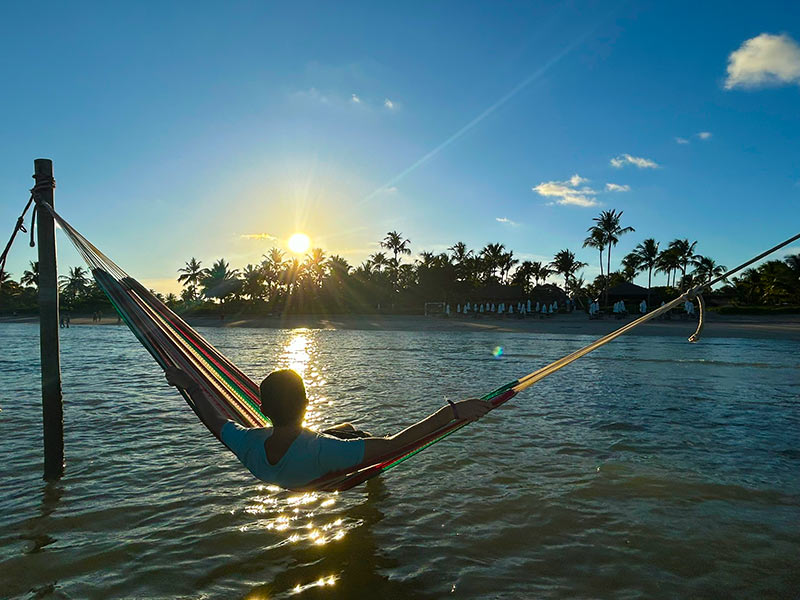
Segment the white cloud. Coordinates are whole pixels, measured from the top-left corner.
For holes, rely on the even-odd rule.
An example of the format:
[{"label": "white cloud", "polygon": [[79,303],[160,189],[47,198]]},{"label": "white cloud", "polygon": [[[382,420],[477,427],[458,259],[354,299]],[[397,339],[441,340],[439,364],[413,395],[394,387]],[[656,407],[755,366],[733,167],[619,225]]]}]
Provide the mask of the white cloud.
[{"label": "white cloud", "polygon": [[776,35],[763,33],[746,41],[728,57],[727,76],[724,88],[729,89],[736,87],[752,88],[767,85],[800,84],[800,45],[786,34]]},{"label": "white cloud", "polygon": [[688,139],[680,137],[676,137],[675,139],[676,143],[681,144],[689,144],[690,142]]},{"label": "white cloud", "polygon": [[351,97],[351,101],[354,103],[359,104],[361,103],[361,100],[354,92]]},{"label": "white cloud", "polygon": [[703,131],[702,132],[698,132],[697,135],[700,139],[705,140],[709,140],[712,136],[712,132]]},{"label": "white cloud", "polygon": [[384,192],[393,194],[397,192],[398,190],[399,189],[395,186],[391,186],[383,189]]},{"label": "white cloud", "polygon": [[267,233],[257,233],[253,234],[243,234],[239,237],[246,239],[261,240],[278,240],[277,237]]},{"label": "white cloud", "polygon": [[658,164],[653,161],[652,160],[640,157],[635,157],[629,154],[623,154],[609,160],[612,167],[621,168],[626,165],[630,164],[634,165],[638,168],[658,168]]},{"label": "white cloud", "polygon": [[505,217],[498,217],[497,216],[496,221],[500,223],[509,225],[513,227],[515,227],[519,225],[520,224],[516,222],[509,219]]},{"label": "white cloud", "polygon": [[626,184],[621,185],[613,183],[605,183],[605,190],[608,192],[626,192],[630,191],[630,186]]},{"label": "white cloud", "polygon": [[542,182],[531,189],[543,197],[554,199],[551,204],[572,205],[587,207],[596,206],[597,204],[596,196],[597,192],[587,186],[579,187],[588,182],[588,179],[581,177],[577,173],[565,181],[558,181]]},{"label": "white cloud", "polygon": [[391,99],[386,98],[383,103],[385,108],[392,110],[395,108],[395,103],[390,100]]},{"label": "white cloud", "polygon": [[312,87],[307,90],[300,90],[290,93],[290,98],[295,99],[309,101],[314,101],[328,104],[329,99],[326,95],[321,93],[317,88]]}]

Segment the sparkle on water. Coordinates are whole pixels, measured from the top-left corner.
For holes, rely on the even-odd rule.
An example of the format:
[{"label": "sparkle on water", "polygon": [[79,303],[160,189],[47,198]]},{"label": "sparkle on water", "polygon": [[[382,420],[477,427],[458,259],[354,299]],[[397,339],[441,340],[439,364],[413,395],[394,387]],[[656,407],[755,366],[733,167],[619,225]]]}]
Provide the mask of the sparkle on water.
[{"label": "sparkle on water", "polygon": [[[67,467],[64,479],[54,485],[41,483],[41,401],[38,388],[38,331],[36,325],[0,325],[0,482],[0,567],[3,597],[137,597],[354,598],[368,593],[375,598],[484,597],[731,597],[746,589],[751,597],[793,597],[800,568],[800,480],[797,476],[800,457],[800,367],[797,341],[709,339],[696,346],[676,338],[624,338],[543,381],[479,423],[416,456],[404,466],[346,493],[290,492],[257,481],[205,430],[126,327],[74,327],[61,333]],[[292,368],[304,376],[309,399],[308,426],[319,429],[346,421],[378,435],[391,434],[440,407],[443,399],[477,396],[587,344],[586,336],[386,331],[203,329],[201,334],[257,381],[273,369]]]}]

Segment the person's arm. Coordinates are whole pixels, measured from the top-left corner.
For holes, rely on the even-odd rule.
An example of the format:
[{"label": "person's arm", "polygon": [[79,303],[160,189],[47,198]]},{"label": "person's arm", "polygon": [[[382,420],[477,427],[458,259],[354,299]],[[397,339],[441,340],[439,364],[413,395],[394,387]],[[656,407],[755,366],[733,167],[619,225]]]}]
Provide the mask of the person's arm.
[{"label": "person's arm", "polygon": [[477,420],[488,412],[492,407],[489,403],[479,399],[471,399],[444,406],[426,418],[394,435],[386,438],[365,438],[364,461],[370,461],[389,454],[414,442],[429,435],[455,419],[470,421]]},{"label": "person's arm", "polygon": [[221,431],[228,419],[219,412],[194,379],[193,379],[184,371],[178,368],[172,367],[168,367],[165,371],[167,382],[171,385],[184,389],[189,395],[200,418],[213,433],[219,438],[221,438]]}]

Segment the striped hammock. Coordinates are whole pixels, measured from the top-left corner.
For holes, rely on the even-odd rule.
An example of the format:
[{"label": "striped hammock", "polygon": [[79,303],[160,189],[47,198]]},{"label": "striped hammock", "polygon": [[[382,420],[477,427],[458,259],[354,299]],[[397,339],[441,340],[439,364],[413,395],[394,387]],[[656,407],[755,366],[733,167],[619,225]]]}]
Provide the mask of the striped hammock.
[{"label": "striped hammock", "polygon": [[[184,321],[143,286],[121,269],[64,220],[47,203],[39,203],[39,207],[49,211],[89,265],[96,281],[130,329],[162,368],[177,367],[187,372],[200,386],[222,415],[246,427],[266,427],[270,424],[261,412],[258,386]],[[394,467],[465,426],[468,421],[456,420],[404,448],[371,462],[358,465],[345,471],[330,473],[308,484],[305,489],[342,492]],[[658,317],[699,293],[703,284],[683,293],[673,300],[583,347],[526,376],[498,388],[481,398],[496,408],[526,388],[647,321]],[[732,273],[799,238],[799,234],[728,272]],[[700,301],[701,315],[697,330],[689,341],[697,341],[703,325],[702,296],[697,296]],[[181,389],[185,401],[194,409],[191,398]]]},{"label": "striped hammock", "polygon": [[[219,411],[229,419],[247,427],[264,427],[269,425],[268,419],[260,412],[259,387],[233,363],[141,284],[126,273],[69,224],[48,205],[41,205],[48,209],[87,263],[96,282],[107,296],[123,321],[162,368],[177,367],[188,373],[200,386]],[[373,462],[362,464],[342,472],[330,473],[308,484],[307,489],[326,491],[341,491],[349,489],[397,465],[466,425],[466,421],[455,421],[399,451]],[[514,382],[485,395],[484,399],[497,406],[515,396]],[[194,409],[192,401],[187,393],[179,388],[186,402]]]}]

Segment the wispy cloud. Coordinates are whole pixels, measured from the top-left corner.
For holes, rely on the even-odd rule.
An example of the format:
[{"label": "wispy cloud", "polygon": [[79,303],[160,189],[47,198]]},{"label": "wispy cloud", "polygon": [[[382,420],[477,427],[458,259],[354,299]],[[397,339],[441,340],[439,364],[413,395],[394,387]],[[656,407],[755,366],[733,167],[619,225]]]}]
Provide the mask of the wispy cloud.
[{"label": "wispy cloud", "polygon": [[544,197],[553,199],[550,204],[571,205],[586,207],[596,206],[598,204],[596,198],[597,191],[583,184],[588,183],[588,179],[582,177],[577,174],[575,174],[566,181],[555,181],[543,182],[532,188],[533,191]]},{"label": "wispy cloud", "polygon": [[658,168],[658,164],[650,159],[640,157],[636,157],[626,153],[611,159],[610,162],[611,166],[617,168],[621,168],[627,165],[633,165],[639,168]]},{"label": "wispy cloud", "polygon": [[505,217],[496,217],[496,221],[503,224],[506,224],[513,227],[520,225],[521,224]]},{"label": "wispy cloud", "polygon": [[267,233],[256,233],[252,234],[242,234],[240,237],[244,239],[261,240],[268,240],[277,241],[278,239],[277,237]]},{"label": "wispy cloud", "polygon": [[388,98],[386,98],[383,103],[384,107],[390,110],[394,110],[396,108],[396,104],[391,100]]},{"label": "wispy cloud", "polygon": [[724,88],[731,89],[736,87],[747,88],[754,88],[769,85],[800,84],[800,45],[786,34],[776,35],[763,33],[746,41],[728,57],[727,76]]},{"label": "wispy cloud", "polygon": [[712,135],[712,133],[707,131],[702,131],[697,133],[697,137],[702,140],[707,140],[711,139]]},{"label": "wispy cloud", "polygon": [[356,104],[361,104],[362,101],[361,100],[357,94],[353,93],[351,96],[351,101]]},{"label": "wispy cloud", "polygon": [[605,183],[605,190],[608,192],[627,192],[631,189],[629,185],[625,184]]},{"label": "wispy cloud", "polygon": [[306,90],[298,90],[293,92],[288,96],[292,99],[297,100],[313,101],[325,104],[329,103],[330,101],[329,97],[316,88],[312,87]]},{"label": "wispy cloud", "polygon": [[691,142],[687,139],[682,137],[675,137],[675,139],[676,143],[681,144],[688,144]]}]

